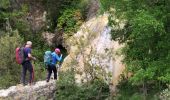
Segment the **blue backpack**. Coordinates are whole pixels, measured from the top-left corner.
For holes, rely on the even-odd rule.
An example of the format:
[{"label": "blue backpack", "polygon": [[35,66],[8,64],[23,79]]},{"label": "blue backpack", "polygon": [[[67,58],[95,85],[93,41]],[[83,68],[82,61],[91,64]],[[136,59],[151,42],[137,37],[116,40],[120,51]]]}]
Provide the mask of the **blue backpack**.
[{"label": "blue backpack", "polygon": [[44,63],[46,68],[48,67],[46,66],[52,64],[52,52],[50,51],[46,51],[44,55]]}]

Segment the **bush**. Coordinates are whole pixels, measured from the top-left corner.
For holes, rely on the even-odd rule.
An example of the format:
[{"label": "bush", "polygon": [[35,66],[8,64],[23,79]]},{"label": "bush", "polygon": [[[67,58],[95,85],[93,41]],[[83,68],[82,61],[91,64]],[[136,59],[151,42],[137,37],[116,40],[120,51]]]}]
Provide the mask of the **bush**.
[{"label": "bush", "polygon": [[0,63],[0,88],[5,88],[9,86],[13,85],[17,83],[19,83],[20,78],[20,74],[21,66],[18,65],[15,61],[15,48],[21,44],[22,42],[22,38],[19,36],[17,31],[14,31],[16,32],[12,32],[14,33],[10,35],[5,35],[5,36],[0,38],[0,60],[1,58]]},{"label": "bush", "polygon": [[37,81],[45,80],[46,78],[47,73],[46,75],[47,72],[44,66],[44,63],[38,62],[33,62],[34,73],[35,79],[34,78],[35,83]]},{"label": "bush", "polygon": [[155,89],[155,87],[157,87],[154,83],[148,86],[147,91],[146,95],[145,93],[144,95],[143,90],[144,90],[142,85],[132,85],[128,78],[123,75],[121,76],[121,80],[117,86],[118,91],[117,92],[114,98],[117,100],[159,100],[158,95],[154,95],[158,93],[159,93],[160,89],[161,89],[165,86],[161,86],[163,87],[159,89]]},{"label": "bush", "polygon": [[80,10],[72,9],[67,9],[67,11],[66,9],[58,20],[57,30],[58,29],[60,31],[64,31],[64,33],[68,36],[72,36],[74,32],[75,33],[79,27],[82,23],[82,16]]},{"label": "bush", "polygon": [[[157,90],[159,89],[159,91],[164,88],[165,85],[170,83],[170,67],[169,69],[170,63],[169,64],[170,56],[170,43],[169,45],[170,39],[168,20],[169,16],[168,11],[169,4],[168,6],[169,1],[163,1],[159,0],[154,2],[152,1],[140,0],[136,1],[132,0],[128,0],[123,1],[119,0],[113,0],[114,4],[115,5],[111,6],[115,8],[110,12],[112,12],[112,16],[110,16],[109,21],[112,28],[111,34],[113,39],[116,40],[125,45],[122,51],[123,56],[124,58],[124,62],[126,66],[127,73],[131,73],[132,75],[128,78],[129,82],[131,82],[131,85],[144,86],[142,87],[143,91],[143,94],[147,95],[146,93],[151,90],[150,86],[155,87],[151,89],[158,91]],[[122,28],[121,30],[122,26],[124,26],[123,29]]]},{"label": "bush", "polygon": [[59,78],[61,79],[57,82],[57,92],[56,96],[57,100],[104,100],[109,97],[109,88],[108,83],[107,85],[104,81],[97,79],[91,81],[86,83],[78,84],[75,83],[74,75],[73,71],[69,70],[71,71],[63,72],[61,73]]},{"label": "bush", "polygon": [[100,6],[100,12],[103,13],[106,11],[109,11],[111,6],[113,5],[113,0],[99,0]]}]

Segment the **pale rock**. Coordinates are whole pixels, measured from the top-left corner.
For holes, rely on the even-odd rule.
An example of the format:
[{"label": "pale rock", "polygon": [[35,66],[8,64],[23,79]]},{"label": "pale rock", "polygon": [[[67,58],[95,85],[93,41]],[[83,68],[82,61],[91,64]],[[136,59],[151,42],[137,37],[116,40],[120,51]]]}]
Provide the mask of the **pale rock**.
[{"label": "pale rock", "polygon": [[[61,70],[65,71],[73,66],[76,70],[77,74],[75,76],[77,84],[78,83],[89,81],[90,77],[86,72],[85,74],[85,69],[89,66],[93,66],[94,68],[98,66],[99,67],[108,74],[111,73],[111,77],[108,76],[110,75],[106,75],[106,79],[105,81],[109,84],[111,83],[114,87],[116,86],[124,69],[124,65],[122,62],[123,56],[122,56],[115,54],[124,46],[123,44],[119,44],[118,41],[113,41],[111,38],[111,29],[108,25],[108,16],[109,15],[105,14],[104,15],[92,18],[81,26],[78,32],[66,41],[66,44],[70,46],[68,51],[69,55],[65,58],[61,68],[63,68]],[[99,74],[97,71],[95,73]]]},{"label": "pale rock", "polygon": [[28,86],[22,86],[20,85],[16,86],[12,86],[7,89],[0,90],[0,100],[37,100],[39,98],[45,97],[42,99],[51,99],[55,98],[53,97],[55,93],[56,89],[56,81],[52,80],[49,80],[51,81],[47,83],[46,81],[42,81],[36,82],[37,83],[31,86],[27,85]]}]

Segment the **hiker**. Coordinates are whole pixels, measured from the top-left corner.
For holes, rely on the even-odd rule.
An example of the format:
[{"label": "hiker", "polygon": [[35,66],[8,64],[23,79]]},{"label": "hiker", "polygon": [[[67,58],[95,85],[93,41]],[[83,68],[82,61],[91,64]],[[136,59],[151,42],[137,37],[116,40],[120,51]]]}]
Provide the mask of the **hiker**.
[{"label": "hiker", "polygon": [[57,62],[61,62],[62,58],[62,55],[59,48],[56,48],[54,52],[52,54],[51,52],[52,59],[51,64],[48,64],[47,66],[47,70],[48,72],[46,81],[49,82],[51,74],[52,74],[53,71],[54,75],[54,80],[57,80],[57,70],[56,66]]},{"label": "hiker", "polygon": [[31,60],[36,60],[36,58],[31,55],[31,51],[32,43],[31,41],[27,41],[25,46],[24,49],[24,55],[25,59],[23,63],[22,64],[22,68],[21,79],[21,83],[24,85],[26,85],[25,80],[27,70],[28,70],[30,75],[29,76],[29,85],[31,85],[33,81],[34,77],[34,72],[33,67],[31,63]]}]

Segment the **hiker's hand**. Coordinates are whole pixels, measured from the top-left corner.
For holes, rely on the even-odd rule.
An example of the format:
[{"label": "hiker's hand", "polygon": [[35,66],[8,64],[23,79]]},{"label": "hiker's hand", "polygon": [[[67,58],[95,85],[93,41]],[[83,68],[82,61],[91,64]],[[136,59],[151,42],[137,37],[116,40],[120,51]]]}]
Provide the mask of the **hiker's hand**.
[{"label": "hiker's hand", "polygon": [[36,57],[33,57],[33,60],[36,60]]}]

